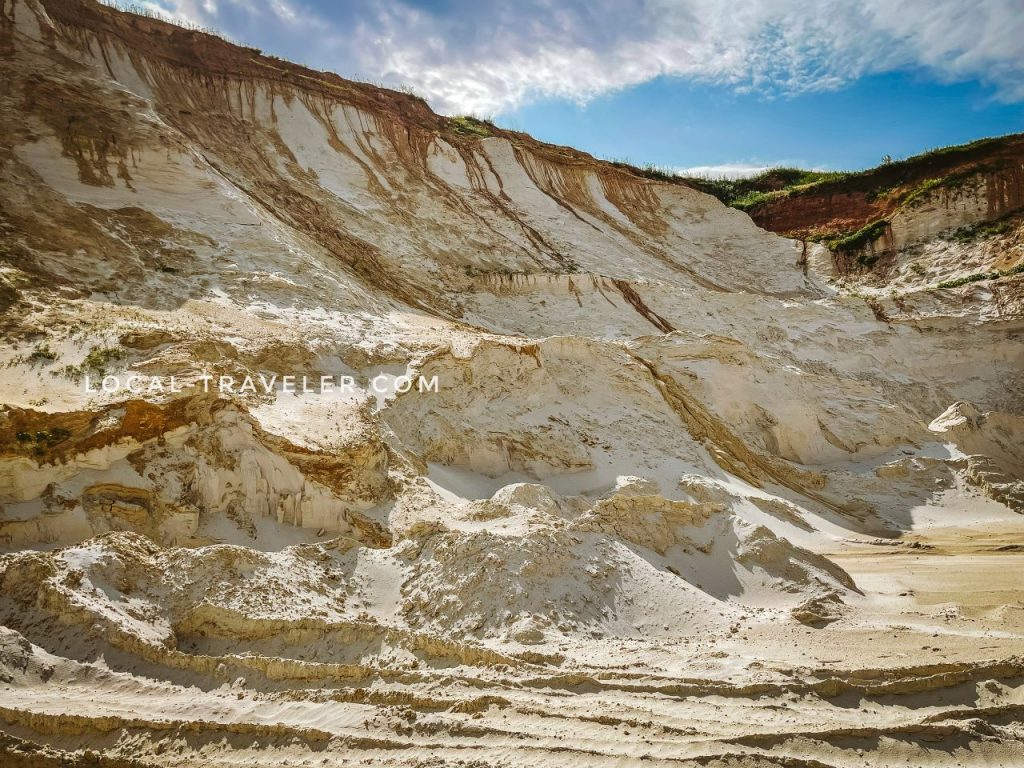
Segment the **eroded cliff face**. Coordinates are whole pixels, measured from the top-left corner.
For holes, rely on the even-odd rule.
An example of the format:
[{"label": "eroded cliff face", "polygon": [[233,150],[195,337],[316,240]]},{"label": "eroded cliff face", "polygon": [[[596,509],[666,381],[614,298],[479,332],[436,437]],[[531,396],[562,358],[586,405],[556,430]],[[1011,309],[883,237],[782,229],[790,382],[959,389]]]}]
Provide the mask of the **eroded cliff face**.
[{"label": "eroded cliff face", "polygon": [[[781,234],[828,245],[835,270],[846,278],[867,280],[868,285],[888,285],[898,289],[926,284],[938,285],[981,274],[989,274],[1011,269],[1021,260],[1021,224],[1024,219],[1024,135],[1012,135],[944,149],[860,173],[788,189],[750,207],[749,212],[756,224]],[[948,244],[941,254],[933,247],[937,241]],[[915,274],[908,280],[908,265]],[[926,250],[927,258],[917,259]]]},{"label": "eroded cliff face", "polygon": [[[559,764],[572,759],[715,759],[741,752],[751,765],[846,759],[849,718],[825,698],[854,690],[874,707],[860,735],[905,734],[908,760],[931,760],[927,739],[984,746],[992,760],[1016,753],[1019,733],[999,719],[982,730],[966,719],[1020,706],[1021,597],[1003,583],[1021,555],[1004,543],[1021,532],[1024,362],[1020,223],[1011,217],[1000,232],[950,234],[1020,205],[1019,167],[970,178],[888,210],[852,193],[773,212],[773,226],[800,221],[819,202],[833,227],[886,215],[885,282],[838,260],[822,245],[775,235],[709,196],[483,123],[438,117],[419,99],[302,68],[209,36],[78,0],[5,0],[0,31],[0,402],[0,660],[2,749],[19,760],[87,762],[95,749],[111,764],[312,763],[325,759],[410,763],[430,759]],[[965,586],[905,567],[928,553],[993,584],[992,597],[952,610]],[[956,708],[929,691],[970,691],[976,708]],[[397,375],[437,382],[434,388],[394,392]],[[946,288],[937,285],[983,269],[1007,273]],[[799,717],[782,716],[794,694],[805,697]],[[287,376],[308,377],[314,392],[283,385]],[[716,720],[722,696],[744,703]],[[320,377],[352,382],[328,392]]]},{"label": "eroded cliff face", "polygon": [[[1024,206],[1024,135],[1013,135],[942,150],[877,168],[851,177],[810,185],[805,189],[759,203],[751,209],[751,216],[759,225],[774,231],[799,236],[842,233],[857,230],[875,220],[888,218],[907,202],[908,193],[915,193],[915,199],[944,200],[952,204],[959,198],[971,200],[971,220],[959,223],[972,223],[980,219],[995,220]],[[954,220],[942,222],[947,227],[961,225]],[[948,210],[957,210],[954,203]]]}]

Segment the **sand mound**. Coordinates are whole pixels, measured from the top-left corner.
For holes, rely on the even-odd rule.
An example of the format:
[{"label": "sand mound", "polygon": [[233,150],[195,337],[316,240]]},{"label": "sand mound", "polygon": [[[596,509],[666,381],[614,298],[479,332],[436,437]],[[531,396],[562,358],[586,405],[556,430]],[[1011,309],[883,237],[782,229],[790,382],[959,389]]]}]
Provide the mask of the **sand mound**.
[{"label": "sand mound", "polygon": [[828,559],[790,543],[763,526],[752,525],[728,510],[723,503],[693,503],[667,500],[663,497],[615,494],[572,523],[574,529],[599,531],[653,552],[652,562],[666,568],[716,597],[754,605],[775,604],[787,593],[804,597],[826,593],[833,594],[856,589],[850,576]]},{"label": "sand mound", "polygon": [[1020,513],[1024,513],[1024,417],[998,412],[981,413],[969,402],[956,402],[928,425],[931,431],[954,443],[958,449],[967,455],[964,460],[964,474],[969,483],[982,489],[986,495]]}]

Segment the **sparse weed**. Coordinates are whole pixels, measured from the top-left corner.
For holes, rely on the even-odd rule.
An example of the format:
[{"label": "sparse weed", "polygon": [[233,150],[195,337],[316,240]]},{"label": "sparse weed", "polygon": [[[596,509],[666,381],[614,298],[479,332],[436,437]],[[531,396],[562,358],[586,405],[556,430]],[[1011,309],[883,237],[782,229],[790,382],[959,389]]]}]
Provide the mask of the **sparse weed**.
[{"label": "sparse weed", "polygon": [[[212,28],[196,24],[180,17],[172,17],[160,12],[150,5],[145,5],[119,0],[100,0],[101,3],[116,10],[152,19],[177,26],[181,28],[210,35],[231,42],[229,38],[220,32]],[[260,49],[250,49],[258,54]]]},{"label": "sparse weed", "polygon": [[118,347],[93,347],[79,366],[65,366],[61,371],[67,378],[77,381],[87,374],[105,375],[107,367],[112,361],[121,360],[125,357],[125,351]]},{"label": "sparse weed", "polygon": [[1020,274],[1024,274],[1024,260],[1013,267],[1004,270],[976,273],[951,280],[938,283],[936,288],[953,288],[972,283],[988,280],[997,280],[1003,277],[1008,277]]},{"label": "sparse weed", "polygon": [[957,243],[965,244],[979,240],[997,236],[1009,232],[1012,224],[1006,219],[1001,219],[994,222],[981,222],[960,227],[946,238]]},{"label": "sparse weed", "polygon": [[1002,274],[997,271],[983,273],[977,273],[947,281],[940,282],[937,287],[940,288],[953,288],[972,283],[981,281],[998,279]]},{"label": "sparse weed", "polygon": [[57,359],[58,355],[45,342],[36,346],[30,354],[27,359],[29,363],[46,362],[51,362]]}]

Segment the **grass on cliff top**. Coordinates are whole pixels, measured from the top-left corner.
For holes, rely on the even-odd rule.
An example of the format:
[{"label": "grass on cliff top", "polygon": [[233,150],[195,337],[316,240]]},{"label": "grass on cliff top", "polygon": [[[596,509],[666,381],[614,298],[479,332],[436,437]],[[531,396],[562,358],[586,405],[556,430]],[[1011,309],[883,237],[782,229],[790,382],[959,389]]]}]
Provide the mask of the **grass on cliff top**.
[{"label": "grass on cliff top", "polygon": [[466,136],[478,138],[484,138],[492,136],[496,127],[493,121],[468,115],[448,117],[448,124],[456,132]]},{"label": "grass on cliff top", "polygon": [[726,204],[742,210],[746,210],[768,200],[786,196],[795,190],[808,188],[822,182],[842,180],[853,174],[836,171],[819,171],[788,167],[778,167],[769,169],[753,177],[736,179],[716,179],[693,177],[682,177],[685,182],[698,189],[714,196]]},{"label": "grass on cliff top", "polygon": [[772,168],[750,178],[733,180],[684,177],[676,178],[700,190],[713,195],[726,204],[744,210],[750,210],[765,202],[813,190],[817,187],[839,183],[856,186],[871,199],[886,197],[899,188],[912,185],[899,202],[903,205],[912,203],[938,188],[956,188],[982,170],[998,170],[999,165],[983,164],[963,170],[950,172],[957,162],[969,161],[973,153],[991,148],[1021,134],[980,139],[966,144],[941,147],[901,160],[890,161],[864,171],[818,171],[787,167]]},{"label": "grass on cliff top", "polygon": [[119,11],[151,19],[192,31],[214,36],[238,46],[233,40],[216,29],[196,24],[186,19],[161,13],[159,9],[148,3],[143,4],[121,0],[98,0],[101,4]]},{"label": "grass on cliff top", "polygon": [[642,177],[658,181],[669,183],[681,183],[684,179],[677,174],[670,168],[650,163],[643,164],[638,166],[632,163],[627,159],[608,159],[606,162],[617,168],[625,170]]},{"label": "grass on cliff top", "polygon": [[650,163],[637,165],[626,159],[609,159],[610,164],[639,176],[668,183],[685,184],[712,195],[733,207],[744,209],[762,200],[784,195],[787,191],[827,180],[838,180],[850,175],[844,172],[818,171],[787,167],[771,168],[753,177],[738,179],[718,179],[684,176],[677,173],[671,168]]}]

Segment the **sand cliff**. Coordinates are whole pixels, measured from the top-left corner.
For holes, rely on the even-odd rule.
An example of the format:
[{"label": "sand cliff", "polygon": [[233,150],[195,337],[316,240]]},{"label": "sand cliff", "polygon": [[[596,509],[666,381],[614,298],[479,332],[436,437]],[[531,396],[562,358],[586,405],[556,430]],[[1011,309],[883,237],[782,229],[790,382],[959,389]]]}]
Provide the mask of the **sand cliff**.
[{"label": "sand cliff", "polygon": [[[577,765],[928,765],[1011,764],[1022,748],[1024,461],[1024,284],[1019,197],[1010,184],[992,209],[984,175],[892,211],[887,243],[864,270],[821,244],[775,235],[707,194],[484,123],[440,117],[414,97],[316,72],[201,34],[80,0],[4,0],[0,37],[0,324],[0,750],[11,765]],[[281,377],[349,377],[351,389],[287,392]],[[437,381],[435,389],[379,393],[372,383],[406,375]],[[178,383],[179,387],[92,388],[105,377]],[[270,391],[237,386],[246,377],[278,377]],[[205,390],[201,376],[231,376],[233,388]],[[997,230],[963,234],[963,228],[996,221]]]}]

